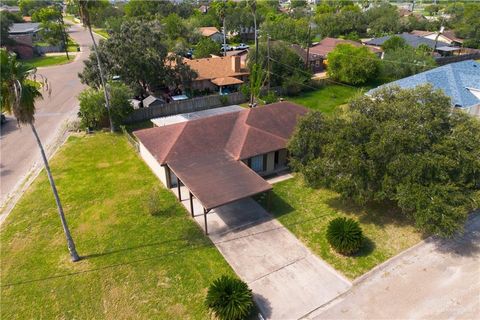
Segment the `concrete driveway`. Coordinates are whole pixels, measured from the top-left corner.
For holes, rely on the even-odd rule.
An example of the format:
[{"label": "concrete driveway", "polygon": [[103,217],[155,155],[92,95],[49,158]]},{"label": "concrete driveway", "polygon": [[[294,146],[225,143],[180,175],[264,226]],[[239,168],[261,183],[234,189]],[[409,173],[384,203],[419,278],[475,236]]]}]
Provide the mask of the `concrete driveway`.
[{"label": "concrete driveway", "polygon": [[[351,283],[324,262],[311,253],[302,243],[252,199],[248,198],[213,210],[208,215],[208,224],[209,236],[230,265],[241,278],[248,283],[254,294],[255,299],[264,317],[270,319],[297,319],[326,303],[347,290],[351,287]],[[201,206],[195,200],[195,207],[196,219],[200,226],[204,227],[204,219]],[[183,200],[183,204],[189,211],[189,200]],[[183,186],[182,190],[184,198],[189,193]]]},{"label": "concrete driveway", "polygon": [[[83,70],[83,61],[89,57],[91,41],[89,33],[80,26],[75,25],[70,28],[69,33],[74,40],[80,45],[82,52],[76,54],[75,61],[63,65],[39,68],[37,72],[47,78],[52,89],[51,95],[44,94],[44,100],[38,100],[35,125],[45,147],[53,143],[61,127],[65,125],[66,120],[76,115],[78,108],[77,96],[85,86],[80,83],[77,74]],[[9,121],[1,127],[0,146],[1,152],[0,167],[1,183],[0,202],[2,207],[13,191],[17,189],[35,165],[41,163],[40,153],[32,133],[29,127],[17,128],[15,119],[7,115]],[[4,217],[0,216],[0,222]]]},{"label": "concrete driveway", "polygon": [[466,233],[461,237],[451,241],[431,240],[420,244],[404,252],[368,274],[347,293],[309,315],[307,319],[459,319],[478,319],[480,315],[480,215],[475,215],[466,223]]}]

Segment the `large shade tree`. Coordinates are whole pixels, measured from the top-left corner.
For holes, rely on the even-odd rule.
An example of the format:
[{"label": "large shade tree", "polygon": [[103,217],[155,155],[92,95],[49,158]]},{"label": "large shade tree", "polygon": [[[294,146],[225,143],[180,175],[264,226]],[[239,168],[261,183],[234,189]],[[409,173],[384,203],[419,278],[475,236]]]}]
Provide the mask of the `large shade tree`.
[{"label": "large shade tree", "polygon": [[375,78],[379,71],[380,59],[365,46],[356,47],[350,44],[339,44],[333,51],[328,54],[328,65],[327,74],[332,78],[339,81],[355,85],[363,84]]},{"label": "large shade tree", "polygon": [[415,89],[403,90],[397,87],[382,89],[371,97],[360,96],[351,101],[347,110],[328,117],[320,113],[311,113],[301,121],[288,147],[292,158],[292,164],[295,169],[302,172],[308,184],[315,187],[327,187],[339,192],[341,196],[362,204],[373,201],[394,204],[415,221],[418,228],[426,232],[450,237],[463,228],[469,210],[480,207],[480,121],[460,110],[452,110],[450,99],[440,91],[424,85]]},{"label": "large shade tree", "polygon": [[68,249],[70,253],[72,261],[78,261],[80,258],[76,250],[74,241],[71,235],[56,186],[49,165],[49,163],[39,136],[34,124],[35,120],[35,104],[37,100],[42,98],[41,90],[50,91],[47,80],[35,74],[36,70],[18,61],[15,56],[9,53],[5,49],[1,49],[1,111],[13,114],[17,120],[19,125],[27,125],[30,127],[39,147],[40,151],[55,200],[62,225],[66,237]]},{"label": "large shade tree", "polygon": [[[182,86],[187,87],[196,75],[182,60],[181,56],[169,54],[168,49],[162,40],[166,37],[161,23],[155,20],[145,21],[130,20],[122,23],[121,32],[112,34],[107,40],[101,42],[98,48],[98,54],[105,67],[106,77],[119,76],[122,81],[133,89],[135,94],[143,98],[152,93],[168,91],[171,86],[177,87]],[[82,82],[92,87],[100,87],[96,57],[92,55],[85,62],[85,67],[80,76]]]}]

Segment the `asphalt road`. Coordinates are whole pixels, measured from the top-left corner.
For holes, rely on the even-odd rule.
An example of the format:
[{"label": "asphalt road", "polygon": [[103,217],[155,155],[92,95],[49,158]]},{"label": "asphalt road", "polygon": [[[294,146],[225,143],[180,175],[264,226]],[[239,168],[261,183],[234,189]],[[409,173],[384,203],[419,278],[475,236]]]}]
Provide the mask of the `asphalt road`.
[{"label": "asphalt road", "polygon": [[[64,65],[40,68],[39,67],[37,73],[47,77],[52,89],[51,95],[44,93],[44,99],[37,102],[36,120],[35,125],[45,147],[51,144],[55,139],[59,131],[65,124],[66,120],[78,113],[78,103],[77,96],[84,88],[77,75],[83,68],[83,60],[87,59],[90,53],[91,39],[87,30],[80,26],[74,25],[69,30],[71,37],[80,45],[82,52],[77,53],[74,61]],[[0,140],[0,202],[2,207],[13,191],[20,186],[35,164],[41,162],[39,150],[29,126],[18,128],[16,122],[12,117],[7,115],[8,122],[2,126]]]},{"label": "asphalt road", "polygon": [[344,295],[339,297],[326,306],[312,313],[308,318],[314,320],[339,319],[479,319],[480,311],[480,211],[466,223],[466,233],[461,237],[451,240],[430,240],[410,249],[396,257],[386,265],[384,269],[372,272],[364,281],[354,285],[350,291]]}]

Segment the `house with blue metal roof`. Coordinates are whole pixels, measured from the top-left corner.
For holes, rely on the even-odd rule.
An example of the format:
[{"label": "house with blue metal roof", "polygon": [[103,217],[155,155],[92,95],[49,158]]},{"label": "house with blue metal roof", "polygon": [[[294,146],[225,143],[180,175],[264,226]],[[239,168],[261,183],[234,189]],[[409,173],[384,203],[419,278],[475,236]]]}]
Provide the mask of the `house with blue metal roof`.
[{"label": "house with blue metal roof", "polygon": [[420,85],[430,84],[436,89],[441,89],[445,94],[451,98],[452,106],[467,109],[474,108],[480,104],[480,63],[473,60],[468,60],[442,66],[380,86],[367,92],[367,95],[372,95],[375,91],[387,86],[398,86],[402,88],[413,88]]}]

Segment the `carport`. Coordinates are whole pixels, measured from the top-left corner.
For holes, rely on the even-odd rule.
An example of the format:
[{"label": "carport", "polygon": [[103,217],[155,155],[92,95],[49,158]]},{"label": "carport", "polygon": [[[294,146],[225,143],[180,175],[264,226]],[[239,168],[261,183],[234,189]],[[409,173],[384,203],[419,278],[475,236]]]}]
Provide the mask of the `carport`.
[{"label": "carport", "polygon": [[235,160],[227,155],[221,155],[217,154],[211,155],[206,155],[202,157],[185,158],[170,162],[167,167],[178,177],[177,190],[179,200],[182,201],[181,187],[182,183],[189,191],[190,209],[192,217],[196,216],[194,211],[193,196],[200,202],[203,208],[204,222],[204,229],[206,234],[208,234],[207,214],[213,209],[257,194],[269,191],[272,189],[271,185],[245,165],[243,162]]}]

